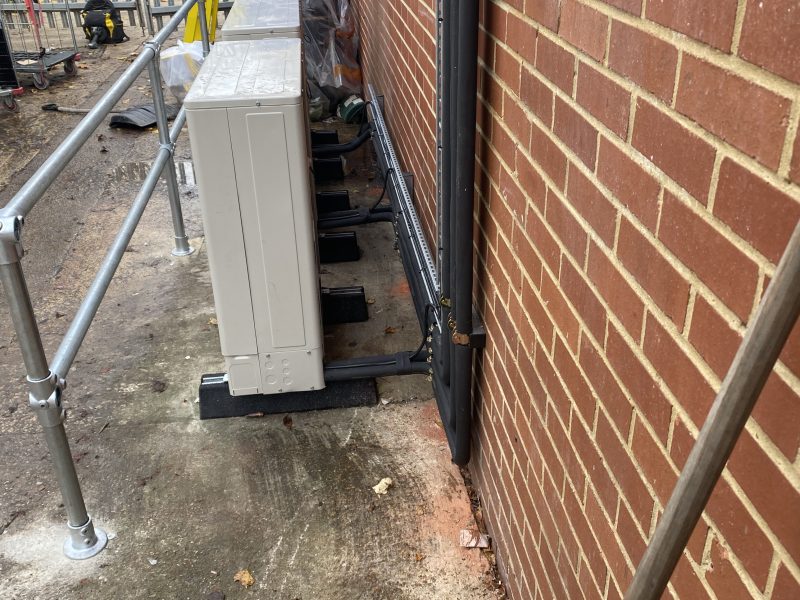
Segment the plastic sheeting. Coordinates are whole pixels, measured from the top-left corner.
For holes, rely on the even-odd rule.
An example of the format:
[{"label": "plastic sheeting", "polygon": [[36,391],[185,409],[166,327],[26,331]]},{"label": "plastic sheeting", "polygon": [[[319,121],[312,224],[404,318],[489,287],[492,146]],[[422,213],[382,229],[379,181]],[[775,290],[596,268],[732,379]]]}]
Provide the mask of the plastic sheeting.
[{"label": "plastic sheeting", "polygon": [[176,46],[162,50],[160,58],[160,67],[164,81],[171,93],[182,103],[201,67],[204,59],[203,55],[202,42],[185,43],[180,41]]},{"label": "plastic sheeting", "polygon": [[306,0],[303,9],[306,71],[310,84],[312,113],[322,112],[322,117],[333,111],[339,102],[355,94],[362,95],[362,82],[361,71],[358,61],[359,39],[356,28],[356,20],[349,0]]}]

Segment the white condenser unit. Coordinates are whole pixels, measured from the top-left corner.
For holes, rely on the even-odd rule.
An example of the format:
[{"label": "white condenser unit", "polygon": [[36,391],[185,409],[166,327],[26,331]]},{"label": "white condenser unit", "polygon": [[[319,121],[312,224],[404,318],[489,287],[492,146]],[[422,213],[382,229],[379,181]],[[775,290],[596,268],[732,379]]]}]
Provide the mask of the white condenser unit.
[{"label": "white condenser unit", "polygon": [[231,395],[271,394],[324,388],[323,353],[316,229],[309,158],[300,39],[275,38],[255,41],[218,42],[207,58],[185,100],[194,162],[198,183],[221,343]]},{"label": "white condenser unit", "polygon": [[221,30],[221,41],[251,40],[262,39],[273,37],[294,38],[301,38],[300,0],[235,0]]}]

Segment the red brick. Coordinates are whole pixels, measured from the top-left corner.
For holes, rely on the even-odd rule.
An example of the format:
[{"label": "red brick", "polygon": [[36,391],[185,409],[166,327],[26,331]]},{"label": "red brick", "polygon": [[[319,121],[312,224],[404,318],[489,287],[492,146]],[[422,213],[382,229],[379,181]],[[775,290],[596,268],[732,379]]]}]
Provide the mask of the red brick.
[{"label": "red brick", "polygon": [[[541,274],[542,264],[532,245],[522,233],[514,236],[513,243],[514,251],[519,261],[523,273],[529,277],[534,287],[538,290],[541,284]],[[518,292],[522,294],[522,287]]]},{"label": "red brick", "polygon": [[624,340],[613,327],[609,327],[606,353],[611,366],[622,383],[627,389],[634,403],[640,410],[653,428],[662,443],[666,443],[672,411],[672,407],[655,382]]},{"label": "red brick", "polygon": [[750,243],[768,259],[777,264],[800,217],[800,203],[772,186],[730,159],[724,159],[721,168],[719,182],[714,207],[714,213],[734,230],[737,234]]},{"label": "red brick", "polygon": [[675,109],[694,120],[705,129],[733,145],[773,170],[778,168],[789,118],[790,101],[731,73],[686,54],[683,59]]},{"label": "red brick", "polygon": [[598,133],[595,128],[571,106],[557,96],[555,100],[554,132],[593,172],[596,158]]},{"label": "red brick", "polygon": [[518,148],[516,156],[516,172],[520,187],[542,214],[545,209],[546,185],[541,176],[527,157]]},{"label": "red brick", "polygon": [[[528,147],[530,142],[531,123],[529,117],[522,109],[515,97],[505,92],[503,99],[503,106],[502,119],[504,123],[511,131],[511,135],[517,139],[521,143],[523,147]],[[513,161],[509,164],[513,169],[514,165]]]},{"label": "red brick", "polygon": [[600,354],[584,335],[581,340],[580,364],[588,380],[619,431],[629,431],[632,414],[632,406],[613,377],[612,373],[602,359]]},{"label": "red brick", "polygon": [[631,447],[632,451],[646,478],[654,490],[661,505],[665,506],[672,492],[677,481],[677,477],[667,459],[660,443],[656,442],[641,422],[636,422]]},{"label": "red brick", "polygon": [[719,598],[723,598],[732,600],[741,599],[743,600],[751,598],[751,594],[743,583],[734,566],[730,563],[728,551],[721,547],[716,539],[715,539],[711,547],[711,563],[706,576],[706,580]]},{"label": "red brick", "polygon": [[569,164],[567,197],[572,205],[589,224],[596,234],[600,236],[604,243],[609,247],[613,247],[616,225],[617,210],[599,189],[573,165]]},{"label": "red brick", "polygon": [[544,275],[542,285],[542,297],[557,327],[566,340],[572,351],[576,352],[577,348],[580,326],[578,322],[568,306],[563,296],[556,283],[553,282],[549,275]]},{"label": "red brick", "polygon": [[542,35],[539,35],[537,39],[537,53],[535,66],[544,76],[568,94],[572,93],[575,57],[570,53],[557,45]]},{"label": "red brick", "polygon": [[506,41],[512,49],[520,55],[525,62],[533,64],[535,60],[536,39],[537,33],[535,29],[527,22],[518,17],[513,13],[508,13],[506,22],[507,32]]},{"label": "red brick", "polygon": [[675,119],[640,98],[637,102],[637,111],[635,119],[632,143],[636,149],[701,202],[706,203],[716,152],[714,148],[679,124]]},{"label": "red brick", "polygon": [[583,264],[587,249],[588,235],[561,200],[554,194],[548,194],[546,220],[551,226],[562,243],[565,249],[579,264]]},{"label": "red brick", "polygon": [[753,411],[753,417],[772,441],[787,458],[791,462],[797,454],[800,444],[800,399],[783,380],[776,374],[772,372]]},{"label": "red brick", "polygon": [[[709,596],[685,555],[681,555],[680,559],[670,580],[677,593],[677,598],[684,599],[697,599]],[[666,593],[663,597],[667,597]]]},{"label": "red brick", "polygon": [[597,61],[602,61],[605,55],[605,50],[609,21],[606,16],[593,9],[574,0],[563,0],[561,10],[561,15],[558,33],[565,40],[583,51]]},{"label": "red brick", "polygon": [[701,426],[715,397],[714,391],[692,361],[678,344],[656,320],[652,315],[648,315],[647,319],[644,343],[644,351],[658,373],[696,424]]},{"label": "red brick", "polygon": [[614,20],[611,31],[611,41],[608,64],[610,68],[625,76],[663,100],[668,102],[672,99],[678,55],[676,48],[646,32]]},{"label": "red brick", "polygon": [[[615,514],[619,496],[617,486],[611,478],[608,465],[606,464],[583,424],[576,421],[571,428],[570,435],[577,452],[583,462],[592,487],[597,495],[601,504],[609,514]],[[597,563],[593,561],[593,566]]]},{"label": "red brick", "polygon": [[628,581],[631,576],[621,549],[614,536],[612,527],[607,518],[603,513],[600,505],[594,494],[588,492],[586,503],[585,514],[601,549],[605,556],[605,560],[614,578]]},{"label": "red brick", "polygon": [[720,233],[669,192],[665,192],[659,236],[664,244],[717,295],[744,321],[748,319],[755,297],[759,274],[758,266]]},{"label": "red brick", "polygon": [[640,220],[645,227],[654,232],[656,228],[659,208],[658,206],[660,186],[656,180],[641,167],[605,138],[601,136],[598,158],[597,177],[617,198],[624,205]]},{"label": "red brick", "polygon": [[667,261],[655,246],[637,230],[633,226],[628,220],[623,218],[621,223],[617,251],[620,260],[663,312],[678,326],[682,328],[688,302],[689,285]]},{"label": "red brick", "polygon": [[537,117],[549,128],[552,122],[553,108],[553,93],[547,85],[542,82],[531,72],[523,68],[521,78],[521,83],[520,98]]},{"label": "red brick", "polygon": [[558,189],[563,191],[566,181],[567,159],[565,154],[561,150],[535,123],[532,128],[531,145],[530,150],[531,154],[549,177],[551,178]]},{"label": "red brick", "polygon": [[768,2],[761,0],[747,0],[747,4],[739,48],[739,55],[749,61],[765,68],[793,82],[800,82],[800,62],[796,59],[800,53],[800,36],[796,35],[800,27],[800,5],[794,0],[772,0]]},{"label": "red brick", "polygon": [[[514,178],[505,167],[501,169],[500,177],[498,182],[499,196],[504,202],[513,216],[518,222],[523,223],[526,213],[527,205],[527,201],[515,178]],[[511,230],[507,230],[503,232],[509,237],[511,236]]]},{"label": "red brick", "polygon": [[523,282],[523,289],[522,298],[523,304],[528,315],[543,344],[549,348],[553,338],[553,324],[545,310],[544,306],[535,293],[533,289],[527,282]]},{"label": "red brick", "polygon": [[729,461],[728,466],[745,493],[791,556],[800,556],[800,521],[797,517],[800,512],[800,494],[779,470],[775,464],[754,440],[748,432],[743,432]]},{"label": "red brick", "polygon": [[695,302],[689,334],[689,341],[697,350],[706,362],[714,371],[720,379],[724,378],[737,351],[742,339],[739,333],[730,326],[703,297],[698,295]]},{"label": "red brick", "polygon": [[737,0],[716,0],[712,3],[692,0],[651,0],[647,6],[647,18],[663,25],[673,30],[678,31],[727,53],[731,47],[737,8]]},{"label": "red brick", "polygon": [[630,107],[630,93],[616,83],[611,79],[587,63],[580,62],[578,70],[576,101],[623,140],[627,135]]},{"label": "red brick", "polygon": [[520,89],[520,77],[521,65],[518,59],[502,47],[498,46],[495,51],[495,59],[494,68],[495,72],[500,79],[505,82],[514,93],[519,95]]},{"label": "red brick", "polygon": [[624,497],[631,506],[634,518],[641,528],[649,528],[654,503],[639,474],[626,446],[613,431],[610,423],[604,415],[600,412],[598,419],[596,438],[599,447],[614,477],[617,481]]},{"label": "red brick", "polygon": [[589,287],[583,277],[568,260],[562,260],[560,279],[561,288],[594,338],[602,341],[605,332],[606,312],[595,294]]},{"label": "red brick", "polygon": [[644,305],[642,301],[630,286],[625,276],[619,271],[594,242],[590,242],[590,246],[587,270],[589,277],[609,306],[611,311],[621,322],[624,328],[637,340],[641,333],[644,310]]},{"label": "red brick", "polygon": [[616,528],[617,532],[620,537],[623,546],[629,557],[634,565],[638,565],[644,553],[646,546],[645,540],[637,528],[636,521],[624,504],[620,506],[618,520]]},{"label": "red brick", "polygon": [[707,506],[706,512],[718,528],[723,537],[743,563],[745,568],[760,589],[764,589],[772,560],[773,550],[772,544],[752,518],[747,512],[742,503],[724,480],[719,480]]},{"label": "red brick", "polygon": [[772,600],[795,600],[800,597],[800,583],[789,571],[784,564],[780,564],[777,573],[773,589]]},{"label": "red brick", "polygon": [[547,229],[543,221],[537,213],[529,208],[526,214],[525,231],[544,262],[550,269],[554,273],[558,273],[560,261],[561,250],[558,243],[552,235]]},{"label": "red brick", "polygon": [[557,30],[560,11],[560,0],[525,0],[525,14],[553,31]]}]

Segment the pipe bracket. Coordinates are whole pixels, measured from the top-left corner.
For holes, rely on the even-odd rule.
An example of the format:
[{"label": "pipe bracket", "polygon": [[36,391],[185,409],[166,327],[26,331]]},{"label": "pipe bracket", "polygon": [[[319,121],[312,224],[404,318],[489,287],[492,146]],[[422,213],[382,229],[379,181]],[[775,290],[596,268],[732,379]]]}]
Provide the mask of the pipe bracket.
[{"label": "pipe bracket", "polygon": [[65,414],[61,398],[62,390],[58,378],[55,374],[51,373],[47,378],[39,380],[33,380],[28,377],[29,395],[29,406],[34,410],[41,425],[46,428],[51,428],[60,425],[64,420]]}]

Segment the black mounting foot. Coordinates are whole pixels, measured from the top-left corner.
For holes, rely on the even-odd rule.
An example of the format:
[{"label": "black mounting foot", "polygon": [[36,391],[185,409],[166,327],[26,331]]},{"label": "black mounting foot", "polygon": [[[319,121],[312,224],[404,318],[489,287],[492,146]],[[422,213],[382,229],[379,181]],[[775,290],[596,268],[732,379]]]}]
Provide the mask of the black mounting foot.
[{"label": "black mounting foot", "polygon": [[319,146],[324,145],[339,144],[339,138],[337,130],[311,130],[310,134],[312,146]]},{"label": "black mounting foot", "polygon": [[374,379],[330,382],[322,390],[296,392],[268,395],[231,396],[223,374],[202,375],[199,391],[200,420],[264,414],[272,414],[364,406],[377,405],[377,393]]},{"label": "black mounting foot", "polygon": [[326,288],[321,288],[321,298],[323,321],[324,325],[330,325],[346,323],[364,322],[369,318],[364,288],[360,287]]},{"label": "black mounting foot", "polygon": [[316,199],[317,212],[321,214],[332,212],[351,210],[351,205],[349,193],[346,189],[341,191],[331,191],[317,192]]},{"label": "black mounting foot", "polygon": [[340,180],[344,179],[344,160],[341,156],[330,158],[317,158],[313,159],[313,169],[316,182],[321,182],[333,180]]},{"label": "black mounting foot", "polygon": [[360,260],[361,254],[357,241],[357,233],[350,231],[346,232],[322,233],[318,235],[320,263],[354,262]]}]

